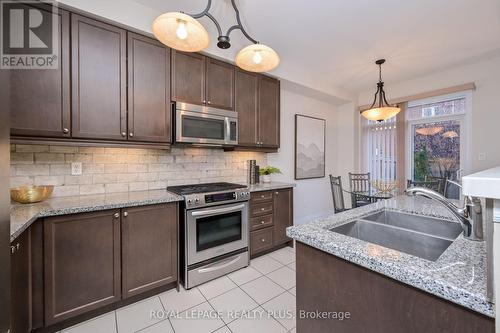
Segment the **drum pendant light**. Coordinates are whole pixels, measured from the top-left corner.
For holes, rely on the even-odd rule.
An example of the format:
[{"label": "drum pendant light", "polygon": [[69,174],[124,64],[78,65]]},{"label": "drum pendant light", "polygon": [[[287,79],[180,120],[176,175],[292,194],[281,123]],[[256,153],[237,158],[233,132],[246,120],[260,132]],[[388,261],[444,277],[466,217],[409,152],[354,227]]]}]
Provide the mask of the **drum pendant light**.
[{"label": "drum pendant light", "polygon": [[385,120],[389,119],[397,115],[401,110],[399,107],[391,105],[387,102],[386,95],[384,89],[383,90],[384,82],[382,81],[381,70],[381,65],[385,63],[385,59],[380,59],[375,62],[379,67],[379,81],[377,84],[377,90],[375,94],[373,102],[369,109],[361,111],[361,115],[367,119],[374,121],[381,122]]},{"label": "drum pendant light", "polygon": [[241,23],[239,11],[234,0],[230,0],[235,12],[237,24],[230,27],[227,32],[223,35],[220,25],[213,15],[209,13],[212,1],[209,0],[205,10],[198,14],[189,15],[179,12],[170,12],[162,14],[154,20],[152,29],[155,36],[162,43],[174,49],[187,52],[198,52],[209,46],[210,39],[207,31],[196,19],[206,16],[214,23],[218,31],[217,46],[222,49],[227,49],[231,47],[230,38],[230,33],[234,30],[240,30],[242,33],[252,44],[241,49],[238,53],[235,60],[237,66],[245,70],[253,72],[264,72],[269,71],[275,68],[279,65],[280,59],[277,53],[271,48],[258,42],[248,34]]}]

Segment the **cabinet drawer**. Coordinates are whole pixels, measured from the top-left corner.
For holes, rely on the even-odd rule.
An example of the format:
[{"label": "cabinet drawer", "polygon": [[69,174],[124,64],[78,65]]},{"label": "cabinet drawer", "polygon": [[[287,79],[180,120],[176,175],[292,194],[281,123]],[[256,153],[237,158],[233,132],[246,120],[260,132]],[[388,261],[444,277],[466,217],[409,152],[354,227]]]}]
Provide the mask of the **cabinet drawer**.
[{"label": "cabinet drawer", "polygon": [[251,231],[261,229],[267,227],[269,227],[273,225],[273,215],[272,214],[253,218],[250,219],[250,225]]},{"label": "cabinet drawer", "polygon": [[250,239],[250,245],[251,255],[264,251],[273,247],[273,228],[267,228],[251,232]]},{"label": "cabinet drawer", "polygon": [[251,194],[251,203],[259,203],[273,200],[273,192],[271,191],[266,191],[262,192],[255,192]]},{"label": "cabinet drawer", "polygon": [[273,204],[274,203],[270,202],[269,203],[255,204],[251,204],[250,209],[250,217],[254,217],[264,215],[272,214],[273,212]]}]

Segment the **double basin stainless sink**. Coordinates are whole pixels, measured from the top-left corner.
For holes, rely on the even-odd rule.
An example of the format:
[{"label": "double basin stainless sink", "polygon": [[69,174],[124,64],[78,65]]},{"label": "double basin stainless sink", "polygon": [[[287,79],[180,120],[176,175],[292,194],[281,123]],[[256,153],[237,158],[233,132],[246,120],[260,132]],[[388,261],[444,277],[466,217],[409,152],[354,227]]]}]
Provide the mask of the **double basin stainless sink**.
[{"label": "double basin stainless sink", "polygon": [[386,210],[379,212],[359,218],[359,219],[331,229],[331,231],[402,252],[435,262],[441,255],[453,242],[462,232],[462,228],[460,224],[441,219]]}]

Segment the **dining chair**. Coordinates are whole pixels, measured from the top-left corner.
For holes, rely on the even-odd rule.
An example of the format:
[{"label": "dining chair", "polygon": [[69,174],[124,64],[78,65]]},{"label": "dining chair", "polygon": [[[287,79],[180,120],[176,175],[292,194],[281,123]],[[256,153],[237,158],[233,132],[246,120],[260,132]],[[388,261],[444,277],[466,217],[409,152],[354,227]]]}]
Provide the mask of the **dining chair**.
[{"label": "dining chair", "polygon": [[426,176],[425,179],[426,182],[433,181],[439,181],[437,192],[443,195],[445,194],[447,183],[447,179],[446,177],[442,177]]},{"label": "dining chair", "polygon": [[363,196],[362,193],[364,192],[369,194],[371,190],[371,177],[369,172],[367,173],[349,173],[349,180],[350,188],[352,199],[352,204],[353,208],[360,207],[372,203],[369,197]]},{"label": "dining chair", "polygon": [[441,186],[441,180],[418,181],[415,181],[408,179],[407,182],[407,188],[418,187],[422,187],[434,190],[434,191],[444,194],[444,190],[443,188],[443,192],[440,192]]},{"label": "dining chair", "polygon": [[333,199],[334,211],[336,213],[342,212],[348,210],[345,206],[341,177],[341,176],[336,177],[329,174],[331,187],[332,195]]}]

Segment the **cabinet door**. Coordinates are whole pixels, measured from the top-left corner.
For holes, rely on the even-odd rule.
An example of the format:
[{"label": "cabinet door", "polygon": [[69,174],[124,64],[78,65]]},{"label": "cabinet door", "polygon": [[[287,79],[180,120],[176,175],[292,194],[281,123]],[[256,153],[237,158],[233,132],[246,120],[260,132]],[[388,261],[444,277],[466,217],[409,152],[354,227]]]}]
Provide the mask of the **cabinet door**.
[{"label": "cabinet door", "polygon": [[31,282],[30,259],[30,232],[29,229],[21,234],[11,245],[11,331],[13,333],[26,333],[31,331],[31,317],[30,313],[31,307],[31,290],[30,286]]},{"label": "cabinet door", "polygon": [[164,285],[177,280],[177,204],[170,204],[139,207],[123,209],[122,216],[122,293],[124,298]]},{"label": "cabinet door", "polygon": [[239,125],[238,130],[238,145],[245,146],[257,146],[258,136],[258,75],[253,73],[243,71],[237,69],[235,73],[235,109],[238,113],[238,121]]},{"label": "cabinet door", "polygon": [[41,11],[43,15],[53,15],[59,27],[59,37],[57,43],[59,50],[58,69],[28,69],[9,70],[10,80],[10,107],[11,135],[46,137],[70,137],[70,82],[69,35],[69,13],[60,9],[58,15],[52,14],[52,9],[42,6],[37,6]]},{"label": "cabinet door", "polygon": [[158,142],[170,142],[171,132],[170,85],[170,49],[157,41],[134,33],[128,33],[128,139],[135,141]]},{"label": "cabinet door", "polygon": [[206,58],[206,100],[208,105],[212,107],[225,109],[234,110],[234,94],[235,70],[233,65],[219,61],[210,58]]},{"label": "cabinet door", "polygon": [[276,245],[288,242],[291,239],[286,236],[286,228],[293,225],[293,189],[282,189],[274,192],[274,244]]},{"label": "cabinet door", "polygon": [[199,54],[193,53],[186,53],[174,50],[172,50],[172,100],[175,101],[201,105],[205,105],[205,57]]},{"label": "cabinet door", "polygon": [[71,18],[72,24],[71,34],[72,44],[72,136],[78,138],[121,140],[127,140],[126,117],[126,34],[125,30],[84,17],[72,14]]},{"label": "cabinet door", "polygon": [[278,80],[264,76],[260,76],[259,89],[259,138],[262,146],[271,147],[279,147],[280,133],[280,85]]},{"label": "cabinet door", "polygon": [[120,217],[119,210],[90,213],[80,214],[49,218],[44,221],[44,256],[45,324],[50,325],[63,320],[115,302],[120,299]]}]

